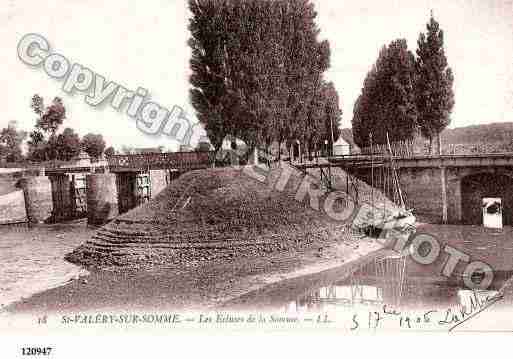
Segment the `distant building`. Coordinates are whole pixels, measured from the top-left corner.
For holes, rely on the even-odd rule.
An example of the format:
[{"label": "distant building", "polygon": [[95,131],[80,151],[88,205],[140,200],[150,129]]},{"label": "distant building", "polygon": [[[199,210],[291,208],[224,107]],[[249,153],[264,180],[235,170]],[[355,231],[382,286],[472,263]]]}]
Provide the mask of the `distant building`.
[{"label": "distant building", "polygon": [[91,166],[91,158],[85,151],[81,151],[78,155],[71,160],[75,163],[73,163],[73,167],[87,167]]},{"label": "distant building", "polygon": [[100,158],[91,158],[85,151],[81,151],[78,155],[71,160],[74,163],[70,164],[67,164],[60,167],[66,168],[64,167],[91,167],[91,166],[95,167],[108,166],[108,162],[103,154]]},{"label": "distant building", "polygon": [[338,140],[333,144],[333,155],[336,156],[348,155],[351,154],[351,144],[344,139],[341,135]]},{"label": "distant building", "polygon": [[158,147],[154,148],[134,148],[131,152],[131,154],[147,154],[162,153],[163,151],[163,147]]},{"label": "distant building", "polygon": [[[348,128],[343,128],[345,129],[341,129],[340,133],[339,140],[334,143],[336,147],[337,143],[341,139],[346,142],[349,147],[349,154],[359,154],[361,153],[361,149],[359,147],[355,142],[353,138],[352,129]],[[341,151],[345,151],[343,147],[342,147],[338,149],[339,153]],[[347,144],[341,143],[340,146],[345,146]]]},{"label": "distant building", "polygon": [[192,146],[188,145],[183,145],[185,144],[181,145],[180,145],[178,153],[179,152],[192,152],[194,150]]}]

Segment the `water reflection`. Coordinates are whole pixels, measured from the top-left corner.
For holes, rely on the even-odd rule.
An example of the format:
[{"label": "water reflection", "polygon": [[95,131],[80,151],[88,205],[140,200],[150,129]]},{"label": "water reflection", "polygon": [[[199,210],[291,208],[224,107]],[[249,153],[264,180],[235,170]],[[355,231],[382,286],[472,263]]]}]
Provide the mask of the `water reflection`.
[{"label": "water reflection", "polygon": [[312,311],[331,311],[342,307],[357,310],[367,310],[371,308],[381,308],[385,305],[398,310],[423,310],[440,309],[464,306],[468,308],[478,301],[485,301],[487,297],[493,297],[498,291],[484,291],[468,290],[433,272],[419,273],[418,268],[412,268],[411,260],[407,257],[389,256],[382,258],[377,258],[372,262],[362,266],[345,278],[330,285],[313,290],[300,297],[287,305],[289,311],[298,313]]}]

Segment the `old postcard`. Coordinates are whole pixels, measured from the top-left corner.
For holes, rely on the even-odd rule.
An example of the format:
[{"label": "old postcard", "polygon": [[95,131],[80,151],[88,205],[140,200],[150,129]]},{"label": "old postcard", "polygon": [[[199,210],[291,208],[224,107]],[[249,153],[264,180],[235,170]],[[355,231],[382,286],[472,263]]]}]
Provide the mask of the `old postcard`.
[{"label": "old postcard", "polygon": [[[124,337],[120,357],[175,357],[178,352],[152,352],[158,345],[169,348],[170,341],[204,349],[213,335],[244,335],[254,347],[260,334],[279,333],[300,343],[309,342],[313,357],[321,354],[304,336],[352,336],[343,344],[360,343],[355,355],[378,349],[358,341],[367,335],[411,334],[418,341],[433,333],[445,339],[463,335],[513,333],[513,0],[343,0],[245,0],[49,1],[2,0],[0,40],[3,111],[0,127],[0,319],[0,358],[46,357],[51,358],[112,357],[117,347],[109,338]],[[222,347],[208,353],[241,356],[241,352]],[[86,335],[88,346],[77,338]]]}]

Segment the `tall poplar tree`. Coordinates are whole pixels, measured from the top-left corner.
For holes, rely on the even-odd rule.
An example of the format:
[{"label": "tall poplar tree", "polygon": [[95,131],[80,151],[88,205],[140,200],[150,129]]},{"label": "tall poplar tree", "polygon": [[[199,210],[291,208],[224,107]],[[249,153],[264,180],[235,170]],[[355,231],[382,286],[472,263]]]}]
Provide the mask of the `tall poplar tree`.
[{"label": "tall poplar tree", "polygon": [[405,39],[398,39],[383,47],[380,52],[377,60],[367,75],[365,79],[361,94],[355,103],[352,123],[354,139],[357,145],[361,147],[368,147],[370,143],[370,135],[372,134],[374,144],[382,144],[386,143],[388,133],[391,142],[412,139],[416,134],[418,129],[414,87],[415,83],[415,62],[414,55],[407,49],[407,43]]},{"label": "tall poplar tree", "polygon": [[342,111],[339,106],[339,97],[338,93],[335,88],[334,84],[330,82],[324,85],[324,96],[326,100],[325,105],[324,111],[325,115],[324,128],[324,133],[323,138],[320,139],[323,141],[327,141],[330,149],[334,148],[333,147],[333,143],[338,140],[341,134],[341,130],[340,130],[342,115]]},{"label": "tall poplar tree", "polygon": [[189,26],[192,37],[189,43],[192,49],[191,70],[191,99],[200,120],[204,125],[211,142],[217,149],[226,135],[243,139],[250,149],[256,147],[268,147],[273,141],[289,143],[293,140],[300,140],[305,147],[316,134],[312,133],[324,119],[319,116],[322,76],[329,66],[329,45],[326,41],[320,42],[317,38],[319,31],[315,22],[316,13],[310,0],[189,0],[189,6],[193,15]]},{"label": "tall poplar tree", "polygon": [[[427,34],[422,33],[419,35],[418,44],[416,66],[417,77],[416,86],[416,102],[419,115],[419,123],[422,135],[430,140],[430,153],[441,152],[440,133],[444,129],[450,124],[450,116],[455,102],[454,99],[453,85],[454,79],[452,71],[448,64],[444,49],[444,35],[437,21],[431,16],[430,21],[427,25]],[[433,144],[433,139],[437,144],[438,152]]]},{"label": "tall poplar tree", "polygon": [[225,63],[225,51],[226,35],[225,26],[227,19],[227,9],[224,1],[216,0],[189,0],[189,6],[192,16],[189,22],[189,29],[192,35],[189,42],[192,52],[190,63],[192,74],[189,81],[193,87],[190,91],[192,105],[196,110],[199,121],[203,124],[211,142],[216,150],[221,147],[223,139],[229,132],[230,123],[227,115],[229,111],[227,97]]}]

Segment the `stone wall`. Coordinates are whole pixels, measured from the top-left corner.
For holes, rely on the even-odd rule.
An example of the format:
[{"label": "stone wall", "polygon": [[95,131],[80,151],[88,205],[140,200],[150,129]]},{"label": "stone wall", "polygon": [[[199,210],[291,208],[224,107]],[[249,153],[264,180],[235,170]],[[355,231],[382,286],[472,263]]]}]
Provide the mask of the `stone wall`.
[{"label": "stone wall", "polygon": [[461,179],[461,175],[457,169],[448,169],[446,173],[446,177],[448,208],[448,223],[452,224],[456,224],[461,223],[462,219],[462,196]]},{"label": "stone wall", "polygon": [[41,223],[46,222],[51,219],[53,208],[51,183],[48,177],[44,176],[39,176],[35,177],[25,177],[20,180],[20,185],[23,189],[27,217],[30,223]]},{"label": "stone wall", "polygon": [[[413,208],[415,214],[420,220],[424,220],[433,223],[441,223],[443,211],[442,198],[442,193],[441,170],[438,168],[423,168],[419,169],[413,168],[404,168],[399,170],[399,175],[401,186],[406,198],[406,202],[409,208]],[[450,197],[451,195],[448,190],[447,196]]]},{"label": "stone wall", "polygon": [[[444,169],[440,168],[400,168],[398,172],[401,188],[404,194],[407,207],[412,208],[419,221],[423,221],[431,223],[442,223],[444,214],[442,183],[442,173],[445,173],[447,224],[469,223],[479,225],[481,221],[480,213],[481,209],[480,205],[483,197],[498,197],[502,199],[504,212],[504,224],[513,223],[513,185],[507,185],[513,183],[513,168],[474,167],[462,168],[449,167]],[[478,187],[468,189],[465,180],[469,176],[477,176],[478,180],[474,185]],[[370,184],[370,170],[366,170],[357,176]],[[484,174],[488,176],[479,176]]]},{"label": "stone wall", "polygon": [[119,214],[118,201],[118,194],[115,174],[91,174],[87,176],[87,198],[88,224],[95,225],[102,225],[108,222],[114,218]]},{"label": "stone wall", "polygon": [[[401,188],[407,209],[414,209],[414,214],[418,217],[419,221],[425,221],[431,223],[441,223],[443,210],[442,203],[441,180],[440,168],[403,168],[398,170],[398,174]],[[388,188],[387,196],[391,199],[393,195],[390,182],[387,186],[383,184],[383,174],[379,169],[375,169],[373,182],[375,187],[385,193],[383,186]],[[371,186],[371,178],[370,169],[366,169],[358,172],[356,176]],[[389,177],[388,182],[392,179]]]}]

